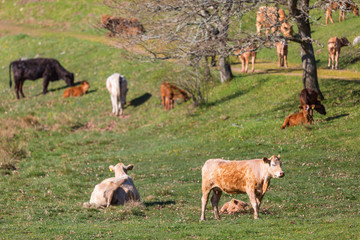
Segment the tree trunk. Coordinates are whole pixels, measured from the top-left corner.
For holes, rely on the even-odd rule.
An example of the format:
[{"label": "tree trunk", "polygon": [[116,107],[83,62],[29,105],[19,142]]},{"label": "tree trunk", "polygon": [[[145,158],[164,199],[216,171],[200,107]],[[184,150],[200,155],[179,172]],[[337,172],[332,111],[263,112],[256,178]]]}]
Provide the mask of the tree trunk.
[{"label": "tree trunk", "polygon": [[[325,99],[324,98],[320,90],[318,82],[317,71],[315,56],[311,40],[311,29],[309,20],[308,16],[309,12],[309,0],[289,0],[288,5],[290,13],[295,17],[295,20],[299,30],[299,34],[302,40],[309,39],[309,41],[302,41],[300,44],[300,50],[302,62],[303,69],[303,73],[302,80],[304,88],[309,88],[317,92],[321,100]],[[297,6],[299,1],[299,10]]]},{"label": "tree trunk", "polygon": [[233,78],[233,74],[232,73],[230,64],[228,62],[225,57],[221,56],[219,58],[220,77],[221,83],[223,83],[229,81]]}]

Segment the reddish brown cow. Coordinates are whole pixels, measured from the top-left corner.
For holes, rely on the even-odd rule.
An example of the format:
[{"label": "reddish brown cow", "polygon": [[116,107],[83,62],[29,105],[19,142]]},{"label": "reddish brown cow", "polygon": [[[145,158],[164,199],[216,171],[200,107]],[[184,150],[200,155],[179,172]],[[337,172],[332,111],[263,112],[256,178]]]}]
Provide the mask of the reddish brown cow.
[{"label": "reddish brown cow", "polygon": [[287,59],[288,49],[288,45],[286,40],[284,38],[283,40],[276,43],[275,44],[275,45],[277,49],[277,53],[278,57],[279,67],[284,67],[288,68]]},{"label": "reddish brown cow", "polygon": [[90,84],[86,81],[82,81],[80,86],[71,87],[64,91],[63,96],[64,98],[69,97],[73,97],[85,95],[90,86]]},{"label": "reddish brown cow", "polygon": [[[247,52],[247,49],[241,49],[234,51],[234,54],[238,57],[241,62],[242,66],[241,71],[242,73],[246,73],[248,72],[248,68],[249,62],[250,57],[252,57],[252,67],[251,72],[254,72],[254,68],[256,56],[256,51],[253,49],[249,49]],[[239,54],[243,51],[246,51],[241,54]]]},{"label": "reddish brown cow", "polygon": [[219,201],[223,192],[230,194],[247,193],[254,210],[254,218],[257,219],[261,202],[269,186],[271,178],[281,178],[285,175],[281,168],[280,154],[279,156],[272,155],[269,159],[265,157],[261,159],[248,160],[238,161],[239,160],[232,161],[220,159],[211,159],[206,161],[202,169],[202,211],[200,221],[205,220],[205,211],[211,190],[213,193],[211,200],[214,214],[216,219],[220,219],[219,215],[218,206]]},{"label": "reddish brown cow", "polygon": [[265,28],[266,34],[267,36],[269,32],[271,29],[272,33],[276,32],[278,34],[282,33],[285,37],[291,37],[293,33],[293,31],[292,27],[286,20],[286,16],[284,10],[276,7],[271,7],[261,6],[257,12],[256,22],[257,34],[260,35],[261,33],[261,28]]},{"label": "reddish brown cow", "polygon": [[316,105],[310,105],[312,106],[306,105],[298,107],[303,111],[296,113],[292,114],[286,117],[286,118],[282,126],[281,125],[281,129],[285,129],[285,127],[295,126],[298,125],[304,124],[308,124],[310,125],[313,121],[313,110],[315,106]]},{"label": "reddish brown cow", "polygon": [[173,108],[174,106],[174,101],[177,99],[181,98],[185,101],[189,100],[190,98],[187,93],[183,90],[174,85],[174,84],[166,82],[163,82],[161,85],[161,94],[162,106],[163,104],[165,110],[169,110]]},{"label": "reddish brown cow", "polygon": [[331,23],[335,23],[334,22],[332,18],[332,11],[337,11],[335,10],[340,9],[339,18],[339,22],[341,22],[341,18],[344,22],[345,20],[345,11],[347,10],[351,10],[355,16],[358,16],[359,14],[359,10],[357,6],[351,1],[331,1],[327,3],[326,4],[326,26],[328,23],[328,19],[330,19]]},{"label": "reddish brown cow", "polygon": [[339,38],[335,37],[331,37],[328,42],[328,47],[329,57],[328,68],[335,69],[333,68],[338,69],[338,62],[341,48],[347,46],[351,45],[351,44],[346,37]]},{"label": "reddish brown cow", "polygon": [[318,112],[323,115],[326,115],[326,111],[324,105],[323,106],[319,100],[318,102],[318,95],[315,91],[308,88],[306,88],[302,90],[300,94],[300,105],[301,107],[305,105],[314,105],[315,107],[314,109]]},{"label": "reddish brown cow", "polygon": [[102,27],[110,31],[108,35],[109,37],[113,37],[119,35],[127,35],[125,36],[139,35],[145,33],[145,30],[143,26],[137,19],[133,18],[131,19],[119,18],[112,16],[111,17],[105,14],[104,16],[103,14],[101,21]]}]

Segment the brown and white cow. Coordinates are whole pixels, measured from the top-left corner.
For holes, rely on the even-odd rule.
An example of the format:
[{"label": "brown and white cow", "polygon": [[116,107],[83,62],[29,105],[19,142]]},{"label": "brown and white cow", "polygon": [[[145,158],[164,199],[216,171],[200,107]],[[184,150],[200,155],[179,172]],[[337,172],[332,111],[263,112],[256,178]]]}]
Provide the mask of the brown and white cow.
[{"label": "brown and white cow", "polygon": [[288,68],[287,60],[288,48],[288,44],[286,40],[284,39],[283,39],[280,41],[275,43],[275,45],[277,49],[277,53],[278,57],[279,67],[284,67]]},{"label": "brown and white cow", "polygon": [[344,22],[345,20],[345,11],[351,10],[355,16],[359,16],[359,10],[357,6],[352,1],[348,0],[343,0],[345,1],[329,1],[325,3],[326,11],[325,9],[326,19],[326,25],[328,25],[328,19],[330,19],[331,23],[335,23],[334,22],[332,18],[332,12],[337,10],[340,9],[339,18],[339,22],[341,22],[341,18]]},{"label": "brown and white cow", "polygon": [[328,68],[335,69],[333,68],[338,69],[338,64],[340,52],[341,48],[347,46],[351,45],[351,44],[346,37],[339,38],[335,37],[331,37],[328,42],[328,49],[329,57]]},{"label": "brown and white cow", "polygon": [[257,12],[256,22],[257,34],[260,35],[262,30],[260,29],[265,28],[266,35],[268,35],[270,29],[272,33],[277,33],[277,35],[281,33],[286,37],[291,37],[293,34],[293,30],[291,25],[287,22],[285,13],[283,9],[275,7],[269,6],[270,7],[265,6],[261,6]]},{"label": "brown and white cow", "polygon": [[301,91],[300,96],[300,105],[301,107],[305,105],[312,105],[316,106],[313,108],[318,112],[323,115],[326,115],[326,111],[325,107],[318,99],[318,94],[317,92],[313,90],[308,88],[305,88]]},{"label": "brown and white cow", "polygon": [[252,57],[252,67],[251,72],[254,72],[254,68],[256,57],[256,52],[255,48],[244,48],[246,49],[241,49],[234,51],[234,55],[238,56],[238,57],[241,62],[242,66],[241,71],[242,73],[246,73],[248,72],[248,68],[249,62],[250,57]]},{"label": "brown and white cow", "polygon": [[263,157],[262,159],[246,160],[241,161],[237,160],[232,161],[220,159],[211,159],[206,161],[202,169],[202,211],[200,220],[205,220],[205,211],[211,190],[213,193],[211,201],[215,218],[219,219],[218,203],[223,192],[230,194],[247,193],[254,211],[254,218],[258,219],[260,204],[269,186],[271,178],[282,178],[285,174],[281,167],[280,155],[278,156],[273,155],[269,158]]},{"label": "brown and white cow", "polygon": [[281,129],[285,129],[285,127],[296,126],[296,125],[307,124],[312,124],[313,120],[313,110],[315,107],[315,105],[310,105],[312,106],[306,105],[298,107],[301,111],[297,113],[294,113],[286,117],[286,118],[282,126],[281,125]]}]

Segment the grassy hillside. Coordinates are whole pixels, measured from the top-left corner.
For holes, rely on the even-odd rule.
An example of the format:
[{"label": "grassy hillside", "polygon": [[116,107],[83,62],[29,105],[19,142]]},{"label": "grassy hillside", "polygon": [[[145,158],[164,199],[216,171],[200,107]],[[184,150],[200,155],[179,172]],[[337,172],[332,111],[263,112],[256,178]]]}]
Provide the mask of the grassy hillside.
[{"label": "grassy hillside", "polygon": [[[299,77],[283,75],[239,75],[230,83],[216,86],[209,94],[209,104],[199,108],[193,108],[190,103],[179,103],[171,112],[165,112],[160,105],[159,86],[162,81],[172,81],[176,67],[170,64],[140,62],[124,51],[96,41],[77,38],[48,31],[47,34],[1,32],[0,73],[0,208],[0,230],[2,239],[88,239],[92,238],[113,239],[220,239],[228,238],[261,239],[358,239],[360,223],[359,164],[360,147],[359,110],[360,82],[348,80],[320,79],[320,85],[326,99],[324,103],[328,113],[325,117],[315,113],[315,125],[279,130],[285,117],[296,110],[299,103],[298,95],[302,87]],[[219,221],[214,220],[209,203],[206,214],[208,220],[200,223],[201,167],[208,158],[245,159],[268,157],[274,154],[281,154],[285,178],[272,180],[269,192],[265,196],[260,213],[261,220],[254,221],[251,211],[232,216],[226,215]],[[80,98],[62,99],[65,81],[51,82],[48,95],[42,95],[42,80],[25,82],[24,91],[27,99],[17,100],[13,89],[9,89],[8,62],[19,58],[36,56],[57,58],[66,69],[75,73],[75,81],[88,80],[91,86],[89,93]],[[112,174],[107,167],[120,161],[136,165],[130,173],[141,196],[142,205],[111,207],[105,210],[83,209],[82,203],[88,201],[95,185]],[[127,77],[129,84],[128,103],[125,110],[127,118],[117,118],[111,115],[111,102],[105,86],[105,79],[114,72],[119,72]],[[224,195],[221,200],[221,205],[233,197],[249,202],[246,195]],[[1,12],[15,8],[6,0]],[[74,24],[72,31],[82,34]],[[2,15],[8,22],[14,20]],[[352,65],[357,69],[357,62]]]}]

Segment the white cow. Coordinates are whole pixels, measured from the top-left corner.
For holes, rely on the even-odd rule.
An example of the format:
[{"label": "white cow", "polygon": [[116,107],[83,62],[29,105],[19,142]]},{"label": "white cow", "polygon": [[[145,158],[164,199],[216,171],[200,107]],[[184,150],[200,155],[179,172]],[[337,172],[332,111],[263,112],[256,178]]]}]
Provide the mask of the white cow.
[{"label": "white cow", "polygon": [[91,195],[90,202],[86,202],[82,205],[86,208],[92,207],[108,207],[111,205],[124,205],[125,202],[132,201],[140,201],[140,197],[138,192],[131,178],[127,175],[127,171],[132,170],[134,166],[131,164],[126,167],[123,163],[119,163],[114,166],[112,165],[109,166],[110,171],[115,171],[115,177],[109,178],[104,180],[99,184],[96,185]]},{"label": "white cow", "polygon": [[120,73],[114,73],[109,77],[107,78],[106,85],[111,97],[112,106],[113,108],[112,113],[116,115],[116,116],[121,115],[123,115],[123,110],[124,106],[126,103],[126,97],[128,90],[127,85],[127,81],[124,76],[119,74]]}]

